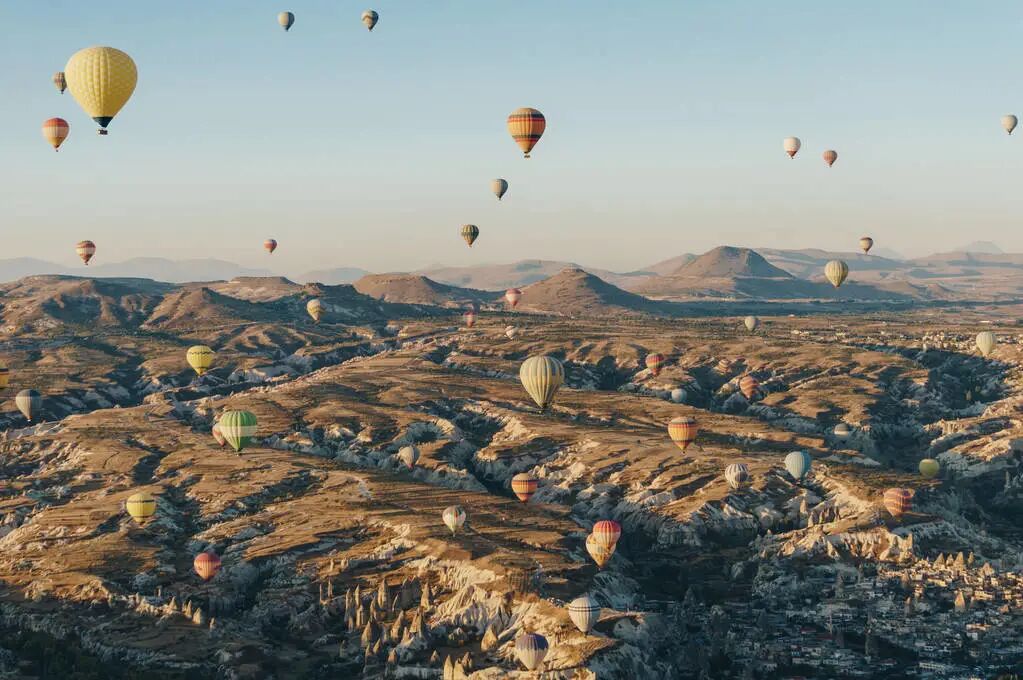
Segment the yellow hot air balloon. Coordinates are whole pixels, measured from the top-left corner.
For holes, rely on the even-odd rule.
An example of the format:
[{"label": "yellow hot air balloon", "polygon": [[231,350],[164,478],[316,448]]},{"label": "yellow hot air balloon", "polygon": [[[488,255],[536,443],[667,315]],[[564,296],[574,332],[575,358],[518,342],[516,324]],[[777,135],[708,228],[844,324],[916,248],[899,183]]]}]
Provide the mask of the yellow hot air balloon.
[{"label": "yellow hot air balloon", "polygon": [[191,346],[187,351],[186,356],[187,363],[196,371],[197,375],[202,376],[212,365],[215,357],[215,353],[210,347],[203,345]]},{"label": "yellow hot air balloon", "polygon": [[860,237],[859,244],[864,254],[868,254],[874,243],[873,239],[869,236]]},{"label": "yellow hot air balloon", "polygon": [[830,283],[836,288],[840,287],[847,277],[849,269],[846,263],[840,260],[831,260],[825,267],[825,276]]},{"label": "yellow hot air balloon", "polygon": [[145,524],[156,512],[157,503],[155,498],[147,492],[143,491],[134,494],[127,499],[125,506],[128,513],[134,520],[140,524]]},{"label": "yellow hot air balloon", "polygon": [[545,131],[546,123],[544,115],[535,108],[524,107],[515,110],[507,117],[507,130],[522,151],[525,158],[530,158],[530,152],[540,139]]},{"label": "yellow hot air balloon", "polygon": [[936,459],[926,458],[919,462],[919,471],[922,476],[927,479],[935,478],[940,473],[940,464]]},{"label": "yellow hot air balloon", "polygon": [[975,342],[976,346],[983,356],[986,357],[993,351],[997,343],[997,339],[994,333],[990,331],[983,331],[976,336]]},{"label": "yellow hot air balloon", "polygon": [[137,83],[137,68],[130,55],[111,47],[96,46],[81,50],[72,56],[65,67],[65,76],[68,88],[83,110],[100,125],[99,135],[107,135],[106,127],[127,102],[133,93]]},{"label": "yellow hot air balloon", "polygon": [[7,387],[10,379],[10,372],[7,366],[0,361],[0,389]]},{"label": "yellow hot air balloon", "polygon": [[520,367],[520,380],[527,392],[542,410],[546,410],[549,406],[558,390],[564,381],[564,368],[560,361],[547,355],[538,355],[526,359]]},{"label": "yellow hot air balloon", "polygon": [[314,322],[319,323],[323,313],[323,305],[319,299],[312,299],[307,302],[306,308],[308,313],[314,321]]}]

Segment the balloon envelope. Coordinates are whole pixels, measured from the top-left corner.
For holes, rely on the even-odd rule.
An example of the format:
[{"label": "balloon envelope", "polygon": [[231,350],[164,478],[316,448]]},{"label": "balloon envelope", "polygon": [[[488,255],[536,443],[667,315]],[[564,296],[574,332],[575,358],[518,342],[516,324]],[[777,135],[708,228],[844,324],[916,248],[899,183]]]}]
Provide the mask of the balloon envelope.
[{"label": "balloon envelope", "polygon": [[466,522],[466,514],[463,508],[457,505],[446,507],[442,514],[442,518],[444,523],[454,535]]},{"label": "balloon envelope", "polygon": [[825,265],[825,276],[830,283],[836,288],[840,287],[846,279],[848,275],[849,269],[846,263],[840,260],[832,260]]},{"label": "balloon envelope", "polygon": [[750,315],[752,316],[747,316],[744,320],[744,324],[748,331],[752,332],[756,330],[760,325],[760,321],[758,317]]},{"label": "balloon envelope", "polygon": [[513,326],[507,326],[505,330],[505,334],[509,339],[513,339],[516,337],[518,330]]},{"label": "balloon envelope", "polygon": [[193,566],[195,571],[203,581],[209,581],[220,571],[222,564],[221,559],[215,553],[209,552],[203,552],[198,555],[193,562]]},{"label": "balloon envelope", "polygon": [[283,27],[285,31],[289,31],[295,21],[295,15],[289,11],[285,11],[278,14],[278,23]]},{"label": "balloon envelope", "polygon": [[587,593],[571,601],[566,607],[571,620],[582,633],[588,633],[596,624],[600,619],[601,608],[595,599]]},{"label": "balloon envelope", "polygon": [[759,389],[760,383],[754,378],[748,375],[741,378],[739,382],[739,386],[740,390],[747,400],[752,401]]},{"label": "balloon envelope", "polygon": [[997,342],[997,339],[994,333],[990,331],[983,331],[977,335],[975,340],[976,346],[982,355],[986,358],[993,350]]},{"label": "balloon envelope", "polygon": [[64,93],[67,87],[66,77],[64,72],[56,72],[53,76],[52,80],[54,85],[62,95]]},{"label": "balloon envelope", "polygon": [[922,476],[927,479],[936,478],[940,471],[940,464],[936,459],[926,458],[919,463],[919,471]]},{"label": "balloon envelope", "polygon": [[500,201],[501,200],[509,188],[508,182],[504,179],[498,178],[491,181],[491,189]]},{"label": "balloon envelope", "polygon": [[528,502],[535,493],[538,487],[539,480],[531,474],[523,472],[515,475],[511,481],[511,487],[514,493],[521,502]]},{"label": "balloon envelope", "polygon": [[187,362],[200,377],[212,366],[215,356],[215,352],[207,346],[203,345],[197,345],[188,349],[186,355]]},{"label": "balloon envelope", "polygon": [[480,232],[478,227],[476,225],[466,224],[461,227],[461,235],[469,247],[471,247],[478,237]]},{"label": "balloon envelope", "polygon": [[513,111],[507,118],[507,129],[515,142],[523,152],[525,158],[529,158],[531,151],[538,142],[545,131],[546,123],[545,118],[541,112],[534,108],[524,107]]},{"label": "balloon envelope", "polygon": [[726,466],[724,475],[727,482],[732,489],[739,489],[747,485],[750,478],[748,467],[745,463],[734,463]]},{"label": "balloon envelope", "polygon": [[621,535],[621,526],[617,521],[611,520],[602,520],[595,523],[593,528],[592,533],[596,541],[602,545],[609,547],[616,545]]},{"label": "balloon envelope", "polygon": [[564,368],[560,361],[547,355],[538,355],[526,359],[520,367],[519,375],[522,385],[533,400],[542,410],[546,410],[550,405],[555,395],[563,383],[565,378]]},{"label": "balloon envelope", "polygon": [[377,12],[373,10],[367,10],[362,13],[361,19],[363,23],[371,32],[379,20],[379,16]]},{"label": "balloon envelope", "polygon": [[860,238],[859,243],[860,247],[865,254],[869,252],[873,245],[874,241],[871,237],[865,236]]},{"label": "balloon envelope", "polygon": [[318,323],[321,319],[323,314],[323,306],[319,299],[312,299],[307,302],[306,308],[307,312],[314,321]]},{"label": "balloon envelope", "polygon": [[617,545],[604,545],[595,535],[591,533],[587,538],[585,543],[587,551],[598,567],[602,569],[606,565],[613,555]]},{"label": "balloon envelope", "polygon": [[99,124],[101,134],[106,134],[106,128],[127,102],[135,90],[138,75],[136,65],[129,55],[112,47],[96,46],[81,50],[72,56],[65,67],[66,83],[72,95],[85,112]]},{"label": "balloon envelope", "polygon": [[658,376],[662,370],[663,366],[667,363],[667,359],[663,354],[657,353],[652,354],[648,354],[645,359],[645,364],[651,375]]},{"label": "balloon envelope", "polygon": [[37,391],[33,389],[26,389],[19,392],[15,398],[15,403],[20,412],[24,415],[27,420],[31,422],[38,413],[42,405],[42,395]]},{"label": "balloon envelope", "polygon": [[832,150],[826,150],[822,155],[823,159],[827,164],[830,168],[837,161],[838,155],[836,151]]},{"label": "balloon envelope", "polygon": [[237,452],[242,451],[252,440],[258,429],[258,422],[255,414],[248,411],[235,410],[225,412],[218,421],[220,432],[228,444]]},{"label": "balloon envelope", "polygon": [[125,507],[128,513],[138,524],[143,524],[156,514],[157,503],[156,499],[148,492],[142,491],[129,496],[125,504]]},{"label": "balloon envelope", "polygon": [[84,240],[76,243],[76,253],[87,266],[94,255],[96,251],[96,246],[91,240]]},{"label": "balloon envelope", "polygon": [[1010,114],[1002,117],[1001,122],[1003,128],[1010,136],[1018,124],[1018,118],[1014,115]]},{"label": "balloon envelope", "polygon": [[790,158],[794,157],[801,147],[801,141],[796,137],[787,137],[783,143],[783,148]]},{"label": "balloon envelope", "polygon": [[784,461],[785,467],[789,474],[797,480],[801,480],[810,470],[812,466],[812,460],[806,452],[802,451],[788,453]]},{"label": "balloon envelope", "polygon": [[511,288],[506,291],[505,295],[505,299],[512,308],[516,307],[518,303],[522,296],[522,290],[515,288]]},{"label": "balloon envelope", "polygon": [[420,453],[417,447],[413,445],[409,445],[401,448],[398,452],[397,457],[408,469],[413,469],[420,457]]},{"label": "balloon envelope", "polygon": [[220,447],[224,447],[227,443],[226,439],[222,433],[220,428],[219,423],[214,423],[211,429],[211,433],[213,437]]},{"label": "balloon envelope", "polygon": [[42,134],[47,141],[55,150],[59,150],[59,148],[69,134],[70,128],[66,120],[59,118],[51,118],[44,122],[42,128]]},{"label": "balloon envelope", "polygon": [[688,416],[680,416],[672,419],[668,425],[669,438],[678,446],[681,451],[685,452],[688,446],[696,439],[699,429],[697,421],[693,418]]},{"label": "balloon envelope", "polygon": [[271,254],[276,250],[278,244],[275,239],[266,239],[263,244],[264,249]]},{"label": "balloon envelope", "polygon": [[885,491],[883,497],[884,506],[893,517],[899,517],[911,508],[913,493],[910,489],[902,488],[890,488]]},{"label": "balloon envelope", "polygon": [[530,671],[541,668],[548,651],[549,647],[547,640],[541,635],[534,633],[521,634],[516,640],[515,645],[516,654],[521,663]]}]

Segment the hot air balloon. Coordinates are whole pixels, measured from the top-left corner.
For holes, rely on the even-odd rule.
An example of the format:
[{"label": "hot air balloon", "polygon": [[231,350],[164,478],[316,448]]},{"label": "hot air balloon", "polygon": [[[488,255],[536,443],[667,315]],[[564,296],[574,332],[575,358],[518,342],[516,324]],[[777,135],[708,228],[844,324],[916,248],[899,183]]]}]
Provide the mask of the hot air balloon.
[{"label": "hot air balloon", "polygon": [[788,473],[798,481],[802,479],[810,470],[812,466],[812,459],[805,451],[796,451],[788,454],[783,462]]},{"label": "hot air balloon", "polygon": [[506,291],[505,295],[505,299],[512,308],[515,308],[522,296],[522,291],[516,288],[511,288]]},{"label": "hot air balloon", "polygon": [[277,19],[280,26],[283,27],[286,32],[292,27],[295,21],[295,15],[289,11],[279,12]]},{"label": "hot air balloon", "polygon": [[221,558],[211,551],[199,553],[194,560],[193,567],[198,576],[204,581],[210,581],[220,570],[222,565]]},{"label": "hot air balloon", "polygon": [[670,397],[673,402],[677,403],[681,403],[685,400],[686,394],[685,390],[681,388],[674,388],[670,393]]},{"label": "hot air balloon", "polygon": [[794,157],[801,147],[801,141],[796,137],[789,137],[784,140],[783,145],[785,152],[789,155],[790,159]]},{"label": "hot air balloon", "polygon": [[227,443],[227,441],[220,429],[219,423],[214,423],[211,429],[211,433],[213,437],[220,447],[224,447]]},{"label": "hot air balloon", "polygon": [[513,326],[507,326],[505,330],[505,335],[510,339],[514,339],[517,334],[517,329]]},{"label": "hot air balloon", "polygon": [[106,135],[108,125],[130,98],[137,84],[137,68],[130,56],[119,50],[109,47],[91,47],[79,51],[71,57],[65,68],[66,80],[72,95],[85,112],[100,125],[99,134]]},{"label": "hot air balloon", "polygon": [[560,361],[547,355],[537,355],[527,359],[521,364],[519,373],[520,381],[527,392],[537,404],[543,412],[547,410],[565,378],[564,368]]},{"label": "hot air balloon", "polygon": [[218,422],[220,432],[229,445],[237,452],[242,451],[251,441],[257,432],[258,422],[255,414],[248,411],[234,410],[223,413]]},{"label": "hot air balloon", "polygon": [[1009,115],[1002,116],[1001,121],[1002,127],[1010,136],[1018,124],[1018,120],[1016,116],[1011,114],[1007,114]]},{"label": "hot air balloon", "polygon": [[263,247],[270,255],[276,250],[278,244],[276,240],[271,238],[264,240]]},{"label": "hot air balloon", "polygon": [[750,479],[749,471],[747,465],[743,463],[734,463],[726,466],[724,474],[726,480],[728,484],[732,489],[737,490],[742,488],[747,485]]},{"label": "hot air balloon", "polygon": [[598,543],[608,547],[612,547],[616,545],[621,535],[621,526],[617,521],[611,520],[600,520],[593,525],[592,533]]},{"label": "hot air balloon", "polygon": [[84,240],[76,243],[76,251],[79,257],[81,258],[85,265],[88,265],[96,250],[95,244],[89,240]]},{"label": "hot air balloon", "polygon": [[9,384],[10,376],[10,372],[8,367],[4,364],[0,362],[0,389],[5,388]]},{"label": "hot air balloon", "polygon": [[976,336],[975,344],[981,354],[985,357],[989,356],[998,341],[994,333],[990,331],[983,331]]},{"label": "hot air balloon", "polygon": [[755,378],[749,375],[746,375],[741,378],[739,382],[739,389],[748,401],[752,401],[759,390],[760,384]]},{"label": "hot air balloon", "polygon": [[825,265],[825,276],[830,283],[836,288],[840,287],[847,277],[849,270],[848,266],[844,261],[838,260],[832,260]]},{"label": "hot air balloon", "polygon": [[539,480],[531,474],[523,472],[515,475],[511,481],[511,488],[520,501],[524,502],[528,502],[535,493],[539,484]]},{"label": "hot air balloon", "polygon": [[23,389],[15,396],[15,403],[17,407],[30,423],[33,419],[34,415],[38,413],[42,405],[42,397],[40,393],[33,389]]},{"label": "hot air balloon", "polygon": [[69,134],[70,128],[66,120],[59,118],[52,118],[45,121],[42,126],[42,133],[44,137],[53,147],[57,151]]},{"label": "hot air balloon", "polygon": [[464,324],[466,328],[471,328],[475,325],[478,315],[474,310],[471,309],[464,312],[463,316]]},{"label": "hot air balloon", "polygon": [[827,164],[830,168],[837,161],[838,155],[836,151],[832,150],[826,150],[822,155],[823,159]]},{"label": "hot air balloon", "polygon": [[515,142],[523,152],[525,158],[530,158],[530,152],[540,139],[544,132],[546,125],[545,118],[541,112],[532,108],[525,107],[517,109],[508,116],[507,123],[508,130]]},{"label": "hot air balloon", "polygon": [[851,430],[849,426],[845,423],[839,423],[834,427],[833,433],[837,438],[842,439],[846,438],[851,434]]},{"label": "hot air balloon", "polygon": [[466,519],[466,514],[463,508],[457,505],[453,505],[446,508],[442,513],[442,518],[444,523],[454,535],[464,524]]},{"label": "hot air balloon", "polygon": [[744,324],[746,328],[749,332],[753,332],[760,326],[760,321],[758,317],[750,315],[744,318]]},{"label": "hot air balloon", "polygon": [[913,493],[910,489],[902,488],[890,488],[885,491],[883,495],[883,504],[890,514],[894,517],[899,517],[911,508]]},{"label": "hot air balloon", "polygon": [[601,607],[593,597],[587,594],[570,601],[566,608],[572,621],[580,631],[586,634],[594,627],[599,620],[601,611]]},{"label": "hot air balloon", "polygon": [[379,16],[377,12],[373,10],[365,10],[362,14],[361,18],[363,23],[371,32],[379,20]]},{"label": "hot air balloon", "polygon": [[307,312],[313,320],[317,323],[321,320],[323,313],[323,306],[319,299],[310,299],[307,303],[306,308]]},{"label": "hot air balloon", "polygon": [[191,366],[198,376],[202,376],[212,366],[215,356],[215,352],[207,346],[201,345],[191,346],[187,351],[186,356],[187,363]]},{"label": "hot air balloon", "polygon": [[919,462],[919,471],[922,476],[927,479],[933,479],[940,473],[940,464],[936,459],[926,458]]},{"label": "hot air balloon", "polygon": [[667,359],[663,354],[655,353],[653,354],[648,354],[645,359],[645,364],[651,375],[657,376],[661,373],[663,366],[667,363]]},{"label": "hot air balloon", "polygon": [[859,245],[862,250],[864,254],[868,254],[874,244],[874,240],[868,236],[864,236],[859,239]]},{"label": "hot air balloon", "polygon": [[587,538],[585,543],[587,551],[596,564],[601,569],[606,565],[613,555],[617,545],[612,545],[608,546],[603,544],[591,533]]},{"label": "hot air balloon", "polygon": [[52,81],[55,86],[62,95],[67,88],[67,83],[64,72],[57,72],[52,76]]},{"label": "hot air balloon", "polygon": [[129,496],[125,503],[126,512],[140,525],[144,524],[155,515],[157,506],[157,501],[150,493],[142,491]]},{"label": "hot air balloon", "polygon": [[478,237],[479,233],[479,229],[476,225],[466,224],[461,227],[461,235],[470,248]]},{"label": "hot air balloon", "polygon": [[397,457],[409,470],[413,469],[420,457],[420,453],[417,447],[413,445],[409,445],[401,448],[398,452]]},{"label": "hot air balloon", "polygon": [[491,181],[491,189],[500,201],[509,188],[508,182],[504,179],[498,178]]},{"label": "hot air balloon", "polygon": [[534,633],[525,633],[516,638],[515,646],[516,654],[520,662],[530,671],[542,668],[544,659],[547,654],[549,647],[547,640],[541,635]]},{"label": "hot air balloon", "polygon": [[668,432],[671,439],[680,449],[684,453],[687,448],[696,438],[699,430],[697,422],[694,418],[687,416],[680,416],[672,419],[668,425]]}]

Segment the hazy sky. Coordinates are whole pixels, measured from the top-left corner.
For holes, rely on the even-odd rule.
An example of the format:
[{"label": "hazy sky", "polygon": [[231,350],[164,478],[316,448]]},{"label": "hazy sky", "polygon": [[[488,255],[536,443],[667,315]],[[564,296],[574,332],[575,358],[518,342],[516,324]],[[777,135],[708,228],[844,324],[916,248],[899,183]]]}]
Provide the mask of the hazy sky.
[{"label": "hazy sky", "polygon": [[[1023,131],[1008,138],[998,124],[1003,113],[1023,114],[1023,4],[1010,0],[946,3],[918,0],[840,2],[524,0],[518,2],[373,0],[381,19],[372,35],[359,22],[364,5],[340,0],[181,0],[174,2],[40,0],[2,3],[0,49],[0,218],[7,257],[32,256],[72,264],[74,242],[87,237],[98,243],[97,264],[150,254],[174,258],[210,256],[289,273],[344,264],[380,271],[543,257],[623,270],[721,244],[852,249],[862,233],[904,254],[921,254],[984,238],[1023,252]],[[137,91],[103,139],[69,94],[60,97],[48,79],[77,50],[98,43],[131,53],[141,72]],[[507,113],[522,105],[543,110],[549,125],[531,160],[523,160],[504,128]],[[41,138],[40,124],[51,115],[67,118],[73,131],[57,155]],[[471,252],[460,240],[459,225],[476,222],[483,233]],[[489,192],[489,180],[505,176],[512,187],[500,205]],[[804,140],[799,157],[789,162],[780,146],[787,134]],[[290,34],[278,27],[276,13],[287,8],[298,16]],[[267,235],[282,243],[271,260],[260,249]],[[830,171],[819,157],[826,147],[841,155]]]}]

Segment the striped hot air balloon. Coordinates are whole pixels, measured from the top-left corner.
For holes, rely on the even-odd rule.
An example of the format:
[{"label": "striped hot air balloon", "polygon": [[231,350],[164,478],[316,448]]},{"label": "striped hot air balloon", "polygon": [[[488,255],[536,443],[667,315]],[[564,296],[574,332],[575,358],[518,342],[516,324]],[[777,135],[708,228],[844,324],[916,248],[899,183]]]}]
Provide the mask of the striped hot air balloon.
[{"label": "striped hot air balloon", "polygon": [[509,186],[508,182],[504,179],[498,178],[491,181],[491,189],[500,201],[508,190]]},{"label": "striped hot air balloon", "polygon": [[913,492],[909,489],[903,488],[888,488],[883,495],[883,504],[890,514],[894,517],[899,517],[910,509],[912,505]]},{"label": "striped hot air balloon", "polygon": [[528,502],[535,493],[539,484],[539,480],[531,474],[523,472],[515,475],[511,481],[511,489],[521,502]]},{"label": "striped hot air balloon", "polygon": [[362,22],[367,28],[371,32],[379,20],[379,14],[373,10],[367,10],[362,13],[361,18]]},{"label": "striped hot air balloon", "polygon": [[157,507],[157,501],[150,493],[142,491],[129,496],[125,503],[125,508],[128,513],[138,524],[142,525],[155,515]]},{"label": "striped hot air balloon", "polygon": [[213,437],[220,447],[222,448],[228,443],[221,431],[219,423],[214,423],[211,429],[211,433]]},{"label": "striped hot air balloon", "polygon": [[748,401],[752,401],[759,391],[760,384],[753,376],[747,375],[741,378],[739,382],[739,389]]},{"label": "striped hot air balloon", "polygon": [[825,150],[822,155],[823,159],[827,164],[830,168],[837,161],[838,155],[836,151],[832,150]]},{"label": "striped hot air balloon", "polygon": [[522,296],[522,291],[517,288],[511,288],[506,291],[505,295],[505,299],[509,305],[513,308],[515,308]]},{"label": "striped hot air balloon", "polygon": [[420,453],[417,447],[413,445],[403,446],[398,452],[397,457],[409,470],[414,468],[420,457]]},{"label": "striped hot air balloon", "polygon": [[237,452],[242,451],[252,440],[258,430],[258,422],[255,414],[248,411],[235,410],[225,412],[220,418],[218,422],[221,434],[230,446]]},{"label": "striped hot air balloon", "polygon": [[744,463],[734,463],[726,466],[724,475],[727,482],[730,487],[735,490],[741,489],[749,484],[750,476],[748,466]]},{"label": "striped hot air balloon", "polygon": [[83,49],[73,55],[68,61],[64,71],[69,91],[82,109],[100,125],[99,134],[107,135],[106,128],[131,97],[136,87],[138,74],[135,63],[127,53],[110,47],[97,46]]},{"label": "striped hot air balloon", "polygon": [[798,480],[802,480],[811,469],[812,465],[812,459],[805,451],[796,451],[788,454],[784,461],[785,468],[794,479]]},{"label": "striped hot air balloon", "polygon": [[42,403],[42,395],[37,391],[33,389],[23,389],[15,397],[15,405],[30,423],[41,409]]},{"label": "striped hot air balloon", "polygon": [[59,151],[59,148],[68,136],[70,131],[70,127],[66,120],[56,117],[45,121],[42,126],[42,132],[43,136],[53,147],[55,151]]},{"label": "striped hot air balloon", "polygon": [[616,545],[604,545],[596,536],[591,533],[587,538],[585,543],[587,551],[596,564],[601,569],[609,562],[616,549]]},{"label": "striped hot air balloon", "polygon": [[466,328],[471,328],[475,325],[478,315],[476,311],[472,309],[468,309],[470,310],[465,311],[463,315],[464,324]]},{"label": "striped hot air balloon", "polygon": [[794,158],[801,146],[801,141],[796,137],[788,137],[783,142],[783,148],[790,158]]},{"label": "striped hot air balloon", "polygon": [[698,424],[695,418],[687,416],[680,416],[672,419],[668,425],[668,432],[671,439],[679,448],[683,453],[695,440],[699,430]]},{"label": "striped hot air balloon", "polygon": [[206,551],[197,555],[193,563],[194,570],[203,581],[208,581],[215,577],[220,570],[222,565],[221,558],[211,551]]},{"label": "striped hot air balloon", "polygon": [[645,359],[645,364],[651,375],[657,376],[661,373],[663,366],[667,363],[667,359],[663,354],[657,353],[648,354]]},{"label": "striped hot air balloon", "polygon": [[516,655],[521,663],[530,671],[541,669],[549,648],[547,640],[541,635],[534,633],[526,633],[521,635],[516,639],[515,644]]},{"label": "striped hot air balloon", "polygon": [[990,331],[983,331],[976,336],[975,343],[977,348],[984,357],[989,356],[994,349],[997,343],[997,339],[994,333]]},{"label": "striped hot air balloon", "polygon": [[52,80],[53,83],[60,93],[63,94],[67,88],[67,83],[65,73],[61,71],[62,72],[57,72],[53,75]]},{"label": "striped hot air balloon", "polygon": [[525,158],[530,158],[530,152],[538,142],[545,131],[546,123],[545,118],[541,112],[532,108],[525,107],[517,109],[508,116],[507,123],[508,130],[515,142],[523,152]]},{"label": "striped hot air balloon", "polygon": [[460,233],[463,239],[471,249],[473,244],[477,239],[480,232],[478,226],[471,224],[466,224],[461,227]]},{"label": "striped hot air balloon", "polygon": [[874,240],[868,236],[862,236],[859,241],[859,245],[864,254],[868,254],[874,244]]},{"label": "striped hot air balloon", "polygon": [[267,254],[272,254],[276,249],[278,245],[277,241],[271,238],[267,238],[263,244],[263,248],[269,253]]},{"label": "striped hot air balloon", "polygon": [[599,620],[601,612],[601,608],[597,601],[590,595],[586,594],[571,601],[566,608],[570,618],[580,631],[586,634],[596,625]]},{"label": "striped hot air balloon", "polygon": [[81,259],[87,266],[96,252],[96,246],[91,240],[84,240],[76,243],[76,252]]},{"label": "striped hot air balloon", "polygon": [[187,363],[191,366],[198,376],[204,375],[214,363],[215,353],[210,347],[203,345],[191,346],[187,351],[186,356]]},{"label": "striped hot air balloon", "polygon": [[306,308],[307,312],[314,321],[315,323],[319,323],[322,317],[324,309],[320,299],[310,299],[307,303]]},{"label": "striped hot air balloon", "polygon": [[519,373],[520,381],[527,392],[542,411],[546,411],[565,379],[564,368],[560,361],[547,355],[537,355],[527,359],[521,364]]},{"label": "striped hot air balloon", "polygon": [[283,11],[278,14],[278,23],[287,33],[294,24],[295,20],[295,15],[289,11]]},{"label": "striped hot air balloon", "polygon": [[848,266],[844,261],[838,260],[832,260],[825,265],[825,276],[830,283],[836,288],[840,287],[847,277],[849,272]]},{"label": "striped hot air balloon", "polygon": [[615,546],[621,535],[621,526],[617,521],[611,520],[600,520],[593,525],[592,534],[599,543],[606,546]]},{"label": "striped hot air balloon", "polygon": [[453,505],[444,509],[442,513],[442,519],[444,523],[454,535],[464,524],[466,520],[466,514],[463,508],[458,505]]},{"label": "striped hot air balloon", "polygon": [[919,462],[919,473],[926,479],[933,479],[940,473],[940,464],[936,459],[926,458]]}]

